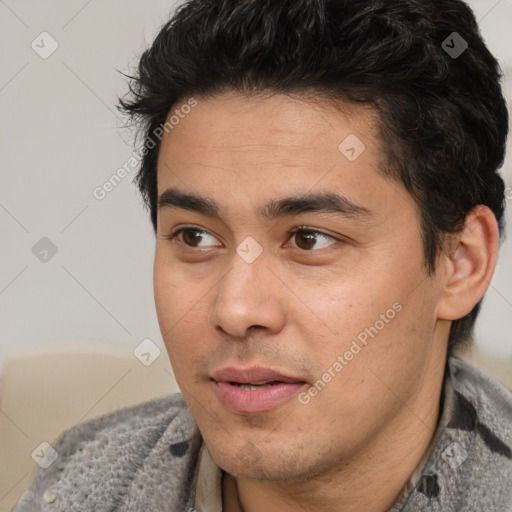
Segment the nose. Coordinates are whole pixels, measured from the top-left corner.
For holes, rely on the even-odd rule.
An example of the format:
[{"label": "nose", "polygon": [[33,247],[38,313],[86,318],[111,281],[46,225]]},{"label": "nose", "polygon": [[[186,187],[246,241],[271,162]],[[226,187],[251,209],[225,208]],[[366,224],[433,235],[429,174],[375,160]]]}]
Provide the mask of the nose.
[{"label": "nose", "polygon": [[233,337],[243,338],[247,336],[249,329],[254,328],[266,329],[271,334],[277,333],[283,328],[285,320],[284,302],[287,291],[281,280],[269,266],[268,260],[263,254],[250,264],[237,254],[234,254],[231,268],[220,282],[217,289],[217,295],[210,316],[210,320],[215,328],[223,331]]}]

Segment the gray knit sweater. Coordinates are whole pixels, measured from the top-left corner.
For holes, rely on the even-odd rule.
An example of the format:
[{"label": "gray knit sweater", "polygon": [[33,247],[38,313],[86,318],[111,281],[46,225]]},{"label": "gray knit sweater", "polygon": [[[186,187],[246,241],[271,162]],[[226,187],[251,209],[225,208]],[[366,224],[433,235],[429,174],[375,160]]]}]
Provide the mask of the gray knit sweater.
[{"label": "gray knit sweater", "polygon": [[[200,452],[202,438],[181,394],[174,394],[87,421],[65,432],[53,445],[59,456],[47,469],[37,468],[29,491],[25,492],[12,512],[37,512],[41,511],[68,512],[188,512],[194,510]],[[512,512],[512,394],[488,375],[457,358],[450,357],[447,365],[443,398],[443,413],[429,450],[390,511],[397,512],[439,511],[446,512]]]}]

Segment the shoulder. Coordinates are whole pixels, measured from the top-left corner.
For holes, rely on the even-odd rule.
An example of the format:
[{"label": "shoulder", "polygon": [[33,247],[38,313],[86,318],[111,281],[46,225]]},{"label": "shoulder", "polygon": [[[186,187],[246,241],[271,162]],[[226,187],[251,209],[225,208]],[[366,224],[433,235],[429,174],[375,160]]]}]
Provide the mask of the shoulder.
[{"label": "shoulder", "polygon": [[426,510],[449,512],[478,512],[485,510],[512,512],[512,393],[484,371],[458,358],[451,356],[447,359],[443,410],[439,425],[432,442],[432,448],[413,488],[399,510],[403,512]]},{"label": "shoulder", "polygon": [[[53,443],[47,467],[38,467],[33,476],[31,488],[23,495],[14,512],[47,510],[67,510],[124,510],[128,503],[137,501],[137,495],[130,489],[142,489],[147,492],[171,493],[167,501],[172,502],[186,478],[191,476],[187,472],[197,455],[201,441],[197,426],[181,394],[177,393],[125,408],[81,423],[66,431]],[[175,476],[175,481],[169,483],[166,489],[161,489],[163,472]]]},{"label": "shoulder", "polygon": [[[458,417],[452,418],[452,424],[459,423],[459,428],[474,428],[481,433],[488,442],[491,451],[501,451],[512,460],[512,392],[487,373],[476,367],[456,357],[450,357],[448,361],[451,377],[451,384],[455,391],[458,412]],[[491,443],[491,437],[495,437],[497,442]],[[461,421],[460,416],[464,416],[465,420]],[[498,441],[502,441],[503,447]]]},{"label": "shoulder", "polygon": [[[425,491],[435,489],[440,509],[448,512],[462,510],[473,512],[484,510],[512,511],[512,393],[491,376],[478,368],[458,358],[451,356],[447,362],[452,391],[446,413],[447,423],[431,456],[423,483],[418,489],[425,499]],[[436,485],[429,487],[424,482],[433,482],[435,478]]]},{"label": "shoulder", "polygon": [[62,443],[64,440],[69,443],[75,440],[84,441],[103,434],[108,434],[111,432],[117,432],[121,433],[129,431],[133,434],[144,431],[148,425],[157,425],[168,424],[175,417],[187,407],[181,394],[177,393],[157,398],[152,400],[116,410],[110,413],[102,415],[80,423],[67,430],[58,438],[57,442]]},{"label": "shoulder", "polygon": [[[98,455],[102,454],[102,458],[113,456],[118,449],[125,451],[129,449],[139,453],[157,440],[171,423],[179,424],[190,421],[188,410],[181,394],[176,393],[132,406],[123,408],[81,423],[66,431],[56,440],[54,448],[62,462],[79,452],[90,451],[98,451]],[[108,448],[107,450],[96,450],[101,447]],[[59,467],[58,462],[54,467]]]}]

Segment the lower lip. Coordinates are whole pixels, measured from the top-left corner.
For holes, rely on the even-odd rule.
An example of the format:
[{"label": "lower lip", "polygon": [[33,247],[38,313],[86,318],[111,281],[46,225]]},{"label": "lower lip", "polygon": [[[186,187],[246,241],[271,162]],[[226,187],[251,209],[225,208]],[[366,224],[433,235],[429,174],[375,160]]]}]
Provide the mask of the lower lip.
[{"label": "lower lip", "polygon": [[293,382],[295,383],[281,383],[262,388],[252,390],[240,388],[227,382],[218,382],[214,381],[215,387],[218,395],[224,404],[229,408],[240,413],[259,413],[269,411],[288,398],[294,395],[305,386],[305,383]]}]

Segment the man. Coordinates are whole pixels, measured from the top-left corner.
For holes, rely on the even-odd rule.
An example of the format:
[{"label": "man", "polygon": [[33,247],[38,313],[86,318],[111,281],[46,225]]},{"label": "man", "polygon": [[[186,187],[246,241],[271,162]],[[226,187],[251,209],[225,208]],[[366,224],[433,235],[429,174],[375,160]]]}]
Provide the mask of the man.
[{"label": "man", "polygon": [[31,487],[14,510],[255,512],[280,511],[512,511],[512,400],[510,392],[490,377],[452,355],[469,340],[479,307],[493,274],[503,222],[504,184],[497,171],[503,160],[509,118],[499,84],[499,67],[481,40],[472,11],[461,1],[193,0],[181,6],[142,56],[130,99],[120,106],[142,125],[145,143],[137,183],[148,206],[156,236],[154,286],[159,325],[181,393],[84,422],[63,435],[54,446],[60,456],[52,466],[36,473]]}]

